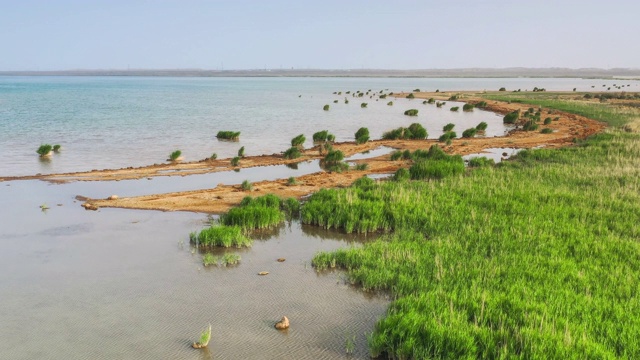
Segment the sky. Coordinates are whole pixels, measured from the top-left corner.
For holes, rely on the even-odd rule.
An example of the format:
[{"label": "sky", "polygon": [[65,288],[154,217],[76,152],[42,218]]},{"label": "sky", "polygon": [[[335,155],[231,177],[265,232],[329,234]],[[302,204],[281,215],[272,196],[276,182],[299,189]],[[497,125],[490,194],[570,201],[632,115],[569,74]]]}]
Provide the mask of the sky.
[{"label": "sky", "polygon": [[640,68],[639,22],[640,0],[557,0],[553,1],[493,0],[404,0],[400,1],[356,0],[289,0],[223,0],[217,1],[179,0],[94,0],[0,0],[0,71],[102,69],[336,69],[398,69],[539,67],[596,68]]}]

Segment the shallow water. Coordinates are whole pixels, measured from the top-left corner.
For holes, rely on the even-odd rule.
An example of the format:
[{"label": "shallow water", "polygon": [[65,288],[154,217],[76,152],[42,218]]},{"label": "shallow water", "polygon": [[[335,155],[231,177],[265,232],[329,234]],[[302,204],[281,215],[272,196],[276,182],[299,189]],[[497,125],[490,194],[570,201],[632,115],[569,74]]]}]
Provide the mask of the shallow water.
[{"label": "shallow water", "polygon": [[[251,249],[235,250],[243,257],[239,265],[227,268],[204,268],[201,264],[201,255],[188,244],[188,233],[202,229],[208,219],[205,215],[191,213],[101,209],[96,212],[83,210],[74,199],[77,184],[51,185],[37,181],[3,182],[0,191],[4,206],[0,210],[4,222],[0,232],[0,291],[2,298],[0,337],[0,359],[77,358],[111,359],[115,358],[246,359],[268,358],[331,359],[345,358],[345,339],[356,335],[356,358],[367,358],[366,333],[372,331],[375,321],[384,314],[388,301],[381,297],[368,295],[344,283],[342,272],[317,274],[308,263],[316,251],[358,245],[359,238],[293,223],[268,236],[259,236]],[[189,345],[208,323],[212,323],[213,333],[209,352],[191,349]],[[284,314],[291,319],[291,327],[286,333],[273,329],[273,324]],[[51,208],[44,212],[38,207],[44,203]],[[270,271],[268,276],[257,276],[259,271]],[[283,263],[275,262],[280,256],[288,259]]]},{"label": "shallow water", "polygon": [[[424,90],[495,90],[500,87],[530,89],[536,86],[552,90],[591,89],[591,85],[621,82],[613,80],[551,79],[421,79],[331,78],[208,78],[80,77],[0,77],[0,142],[3,146],[3,160],[0,164],[0,176],[27,175],[146,165],[164,162],[173,149],[181,149],[186,162],[207,158],[215,152],[222,158],[235,156],[240,146],[245,146],[247,155],[279,153],[290,147],[290,139],[303,132],[307,138],[306,146],[311,146],[311,134],[325,129],[335,134],[337,141],[352,141],[354,133],[362,126],[369,127],[372,139],[380,138],[383,132],[399,126],[407,126],[413,122],[420,122],[428,129],[430,139],[440,137],[443,124],[455,123],[458,133],[485,120],[489,125],[487,136],[503,135],[505,129],[499,116],[477,110],[469,113],[448,111],[450,107],[462,105],[450,102],[439,110],[435,105],[423,105],[422,100],[354,98],[347,94],[333,95],[338,91],[407,91],[417,88]],[[41,143],[62,144],[63,150],[48,161],[41,161],[34,152]],[[220,130],[241,131],[240,142],[218,141],[214,135]],[[403,111],[413,107],[420,111],[417,117],[404,116]],[[637,90],[640,82],[628,80],[632,86],[628,91]],[[361,101],[370,104],[364,109],[360,108]],[[330,111],[321,110],[326,103],[330,105]],[[396,105],[385,105],[392,100]],[[344,104],[345,95],[350,104]]]}]

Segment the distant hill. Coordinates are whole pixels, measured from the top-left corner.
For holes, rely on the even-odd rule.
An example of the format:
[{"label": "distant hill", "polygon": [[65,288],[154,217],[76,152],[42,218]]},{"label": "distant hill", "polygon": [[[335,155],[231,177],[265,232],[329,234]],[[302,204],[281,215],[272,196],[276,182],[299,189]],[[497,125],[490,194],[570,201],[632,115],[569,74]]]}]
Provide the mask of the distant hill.
[{"label": "distant hill", "polygon": [[600,78],[640,78],[640,69],[628,69],[622,68],[608,69],[586,68],[579,69],[561,68],[463,68],[461,69],[428,69],[406,70],[360,69],[329,70],[325,69],[265,69],[243,70],[213,70],[191,69],[173,69],[93,70],[30,71],[0,71],[0,75],[8,76],[161,76],[184,77],[413,77],[436,78],[504,78],[527,77]]}]

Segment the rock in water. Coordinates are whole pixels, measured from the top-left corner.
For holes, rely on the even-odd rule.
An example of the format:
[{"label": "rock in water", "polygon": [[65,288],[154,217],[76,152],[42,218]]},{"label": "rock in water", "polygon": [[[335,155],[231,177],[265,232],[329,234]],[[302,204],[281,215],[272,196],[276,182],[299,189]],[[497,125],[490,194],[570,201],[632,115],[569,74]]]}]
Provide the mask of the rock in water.
[{"label": "rock in water", "polygon": [[281,320],[275,324],[275,328],[279,330],[281,330],[289,328],[289,321],[287,317],[285,316],[283,316]]},{"label": "rock in water", "polygon": [[287,260],[284,258],[278,258],[277,261],[279,262],[283,262]]},{"label": "rock in water", "polygon": [[258,275],[265,276],[263,275],[267,275],[270,273],[266,271],[261,271],[263,272],[259,272]]}]

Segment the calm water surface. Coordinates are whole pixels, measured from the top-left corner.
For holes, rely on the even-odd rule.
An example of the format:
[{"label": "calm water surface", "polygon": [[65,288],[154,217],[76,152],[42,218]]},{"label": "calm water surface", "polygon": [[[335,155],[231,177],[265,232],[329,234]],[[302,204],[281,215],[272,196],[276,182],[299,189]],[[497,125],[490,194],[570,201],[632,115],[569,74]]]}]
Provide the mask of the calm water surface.
[{"label": "calm water surface", "polygon": [[[181,149],[186,161],[201,160],[216,152],[219,157],[233,157],[241,146],[245,146],[247,155],[279,153],[287,149],[291,138],[301,133],[307,135],[309,147],[312,132],[326,129],[335,134],[338,141],[353,140],[353,135],[361,125],[369,127],[372,138],[379,138],[385,130],[419,121],[428,129],[431,138],[438,138],[445,123],[454,122],[459,133],[483,120],[489,124],[487,136],[503,135],[505,129],[499,116],[477,110],[472,113],[451,113],[448,108],[461,104],[451,103],[440,109],[422,104],[422,100],[354,98],[343,93],[349,91],[409,91],[415,88],[434,91],[497,89],[505,85],[508,89],[542,87],[548,90],[590,90],[592,85],[622,83],[613,80],[551,79],[414,79],[338,78],[225,78],[63,77],[0,77],[0,142],[3,146],[4,161],[0,162],[0,176],[27,175],[146,165],[163,162],[174,149]],[[41,161],[34,152],[41,143],[61,144],[64,150],[47,161]],[[221,142],[214,135],[220,130],[241,131],[240,142]],[[406,117],[402,113],[411,107],[421,110],[417,117]],[[637,90],[638,82],[624,80],[632,85],[628,91]],[[330,111],[321,110],[326,103],[331,105]],[[389,100],[394,100],[395,106],[386,106]],[[370,104],[364,109],[359,106],[363,102]],[[337,91],[342,91],[343,95],[333,95]],[[344,104],[345,95],[350,104]]]}]

